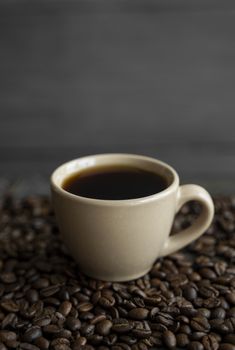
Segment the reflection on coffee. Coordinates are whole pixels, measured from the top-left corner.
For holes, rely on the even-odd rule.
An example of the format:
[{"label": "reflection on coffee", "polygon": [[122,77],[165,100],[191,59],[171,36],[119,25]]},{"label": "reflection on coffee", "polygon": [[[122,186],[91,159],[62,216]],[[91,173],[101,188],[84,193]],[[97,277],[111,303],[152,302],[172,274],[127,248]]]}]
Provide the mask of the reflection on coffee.
[{"label": "reflection on coffee", "polygon": [[157,193],[165,189],[168,185],[166,179],[159,174],[136,167],[121,165],[116,165],[110,166],[98,166],[83,170],[68,177],[62,184],[63,189],[75,195],[90,198],[108,200],[121,200],[139,198],[149,196]]}]

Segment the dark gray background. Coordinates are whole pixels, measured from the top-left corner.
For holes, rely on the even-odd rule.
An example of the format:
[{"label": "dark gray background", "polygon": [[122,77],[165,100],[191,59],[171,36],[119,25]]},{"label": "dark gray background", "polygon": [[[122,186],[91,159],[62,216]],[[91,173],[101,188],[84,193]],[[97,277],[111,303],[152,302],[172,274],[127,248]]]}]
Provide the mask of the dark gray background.
[{"label": "dark gray background", "polygon": [[10,183],[32,193],[47,191],[48,177],[51,171],[62,162],[82,155],[104,152],[130,152],[151,155],[171,163],[178,171],[183,182],[196,182],[207,187],[213,193],[234,193],[235,171],[235,2],[231,0],[122,0],[47,1],[0,0],[0,74],[0,144],[1,188]]}]

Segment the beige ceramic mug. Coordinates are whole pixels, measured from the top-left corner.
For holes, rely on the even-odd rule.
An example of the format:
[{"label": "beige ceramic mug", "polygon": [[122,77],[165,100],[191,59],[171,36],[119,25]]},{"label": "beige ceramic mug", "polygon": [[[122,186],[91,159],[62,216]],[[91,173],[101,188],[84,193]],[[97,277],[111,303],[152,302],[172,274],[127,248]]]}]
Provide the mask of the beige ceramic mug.
[{"label": "beige ceramic mug", "polygon": [[[124,154],[103,154],[84,157],[65,163],[55,170],[51,177],[51,188],[54,207],[60,230],[64,241],[83,272],[91,277],[111,281],[125,281],[137,278],[148,272],[156,259],[176,251],[185,246],[200,236],[209,226],[213,218],[214,210],[212,199],[206,190],[196,185],[187,185],[179,186],[179,177],[175,170],[168,165],[156,159],[140,155]],[[72,174],[88,168],[107,165],[128,165],[151,171],[163,176],[166,180],[168,185],[163,191],[146,197],[124,200],[105,200],[86,198],[69,193],[62,188],[62,184],[66,178]],[[175,235],[169,236],[175,215],[183,204],[192,200],[200,201],[203,210],[200,215],[190,227]]]}]

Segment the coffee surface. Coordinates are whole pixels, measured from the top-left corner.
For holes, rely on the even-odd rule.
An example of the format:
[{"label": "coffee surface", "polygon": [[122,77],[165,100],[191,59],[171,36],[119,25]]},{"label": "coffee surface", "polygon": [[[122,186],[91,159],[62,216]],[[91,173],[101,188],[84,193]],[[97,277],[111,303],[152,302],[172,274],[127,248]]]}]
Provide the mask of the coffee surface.
[{"label": "coffee surface", "polygon": [[104,166],[96,167],[84,170],[70,176],[65,180],[62,186],[66,191],[79,196],[97,199],[112,200],[121,200],[139,198],[155,194],[163,190],[167,187],[167,182],[165,178],[158,174],[135,167],[114,165],[116,166]]}]

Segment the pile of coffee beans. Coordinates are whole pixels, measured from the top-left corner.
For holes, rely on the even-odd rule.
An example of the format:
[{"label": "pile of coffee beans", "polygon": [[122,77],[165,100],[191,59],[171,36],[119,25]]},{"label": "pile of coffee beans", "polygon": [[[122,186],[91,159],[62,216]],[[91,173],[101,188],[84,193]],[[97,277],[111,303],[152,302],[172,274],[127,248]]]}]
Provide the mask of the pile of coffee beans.
[{"label": "pile of coffee beans", "polygon": [[[168,349],[209,350],[235,350],[235,198],[224,198],[220,197],[215,199],[216,214],[213,223],[205,235],[182,251],[158,260],[149,273],[140,279],[125,283],[113,283],[94,280],[82,275],[60,239],[48,198],[33,197],[22,199],[5,196],[0,204],[0,350],[13,349],[38,350],[42,349],[69,350],[96,350],[146,350],[151,348]],[[195,202],[183,207],[174,224],[174,231],[178,231],[191,223],[201,210]]]}]

